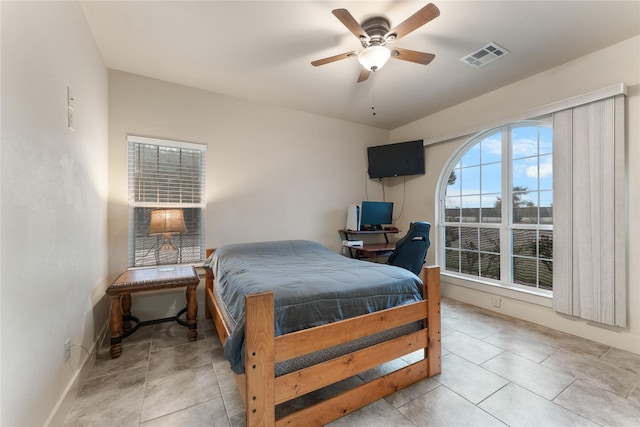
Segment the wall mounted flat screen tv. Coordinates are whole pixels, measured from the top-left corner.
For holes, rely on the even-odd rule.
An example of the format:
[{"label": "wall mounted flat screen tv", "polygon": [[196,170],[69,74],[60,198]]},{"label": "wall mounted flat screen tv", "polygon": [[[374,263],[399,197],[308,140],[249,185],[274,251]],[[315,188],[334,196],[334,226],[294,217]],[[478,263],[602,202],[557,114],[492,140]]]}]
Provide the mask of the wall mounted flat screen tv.
[{"label": "wall mounted flat screen tv", "polygon": [[412,141],[376,146],[367,147],[368,161],[368,175],[372,179],[399,176],[420,175],[425,173],[425,158],[424,153],[423,140]]}]

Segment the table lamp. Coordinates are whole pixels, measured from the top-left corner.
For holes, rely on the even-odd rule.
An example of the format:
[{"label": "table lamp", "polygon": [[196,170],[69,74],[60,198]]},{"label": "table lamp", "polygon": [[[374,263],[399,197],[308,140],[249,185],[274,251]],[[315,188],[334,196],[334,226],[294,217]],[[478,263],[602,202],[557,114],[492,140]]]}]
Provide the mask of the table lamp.
[{"label": "table lamp", "polygon": [[163,235],[164,241],[162,245],[155,251],[156,261],[158,265],[165,264],[176,264],[178,261],[179,249],[173,246],[171,242],[171,234],[183,234],[187,232],[182,209],[156,209],[151,212],[150,223],[148,231],[148,235]]}]

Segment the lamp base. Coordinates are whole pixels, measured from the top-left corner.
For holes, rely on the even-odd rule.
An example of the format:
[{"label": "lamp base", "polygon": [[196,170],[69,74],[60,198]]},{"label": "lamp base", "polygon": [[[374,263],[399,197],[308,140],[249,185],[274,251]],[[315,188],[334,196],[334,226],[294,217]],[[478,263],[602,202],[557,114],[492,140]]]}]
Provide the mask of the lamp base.
[{"label": "lamp base", "polygon": [[178,262],[179,250],[172,245],[170,241],[165,240],[164,244],[159,248],[155,252],[156,262],[158,265],[175,264]]}]

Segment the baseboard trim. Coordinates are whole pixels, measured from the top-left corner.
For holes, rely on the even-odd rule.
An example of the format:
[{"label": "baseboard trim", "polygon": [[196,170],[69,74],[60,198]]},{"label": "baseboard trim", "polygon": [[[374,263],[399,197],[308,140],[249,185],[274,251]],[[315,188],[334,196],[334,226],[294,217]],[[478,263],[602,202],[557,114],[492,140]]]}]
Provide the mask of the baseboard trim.
[{"label": "baseboard trim", "polygon": [[96,359],[97,352],[106,337],[108,329],[108,322],[106,322],[102,328],[102,332],[97,337],[88,353],[81,352],[81,366],[75,373],[54,407],[43,426],[48,427],[54,427],[63,426],[67,416],[79,392],[79,387],[86,379],[93,366]]}]

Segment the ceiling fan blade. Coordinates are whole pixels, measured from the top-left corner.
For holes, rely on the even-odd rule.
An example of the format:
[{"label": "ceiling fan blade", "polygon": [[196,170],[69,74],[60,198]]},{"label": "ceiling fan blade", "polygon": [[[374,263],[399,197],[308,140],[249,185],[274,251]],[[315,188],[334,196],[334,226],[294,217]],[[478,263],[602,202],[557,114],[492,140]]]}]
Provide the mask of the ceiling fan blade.
[{"label": "ceiling fan blade", "polygon": [[352,51],[350,52],[344,53],[337,55],[317,60],[312,61],[311,64],[314,66],[318,66],[330,63],[357,55],[357,51]]},{"label": "ceiling fan blade", "polygon": [[[438,8],[433,4],[429,3],[404,21],[392,29],[384,36],[387,41],[397,40],[405,36],[425,24],[439,16],[440,12]],[[393,40],[388,40],[389,36],[394,36]]]},{"label": "ceiling fan blade", "polygon": [[361,69],[357,82],[358,83],[362,82],[368,79],[371,73],[371,71],[361,67]]},{"label": "ceiling fan blade", "polygon": [[435,58],[435,54],[421,52],[410,50],[398,48],[393,48],[391,55],[394,58],[412,62],[427,65]]},{"label": "ceiling fan blade", "polygon": [[336,9],[332,11],[333,15],[337,17],[347,29],[348,29],[360,40],[369,38],[368,34],[364,30],[361,26],[350,13],[347,9]]}]

